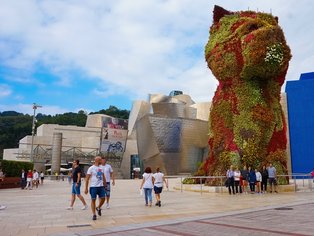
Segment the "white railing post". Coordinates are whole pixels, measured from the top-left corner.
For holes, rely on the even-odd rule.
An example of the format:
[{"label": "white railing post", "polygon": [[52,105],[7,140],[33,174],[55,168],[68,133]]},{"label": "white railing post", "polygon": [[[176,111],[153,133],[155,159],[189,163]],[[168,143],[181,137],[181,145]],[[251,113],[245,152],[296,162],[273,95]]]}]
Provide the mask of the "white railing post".
[{"label": "white railing post", "polygon": [[181,194],[183,191],[183,183],[182,176],[180,177],[181,181]]}]

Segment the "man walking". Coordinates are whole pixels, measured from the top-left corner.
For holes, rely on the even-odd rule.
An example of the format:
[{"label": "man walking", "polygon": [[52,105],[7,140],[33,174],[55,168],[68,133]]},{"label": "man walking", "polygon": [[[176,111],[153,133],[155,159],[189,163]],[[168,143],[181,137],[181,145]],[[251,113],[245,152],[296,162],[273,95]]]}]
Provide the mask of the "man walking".
[{"label": "man walking", "polygon": [[107,185],[105,190],[106,196],[106,208],[109,209],[110,207],[109,203],[110,197],[110,181],[112,178],[112,186],[116,185],[115,184],[115,182],[113,170],[110,164],[106,163],[106,159],[103,157],[102,156],[101,164],[101,168],[102,168],[106,179],[106,183]]},{"label": "man walking", "polygon": [[[85,194],[89,193],[88,192],[89,181],[90,179],[90,187],[89,191],[91,196],[91,208],[93,215],[92,219],[95,220],[97,219],[96,215],[96,209],[97,210],[98,215],[101,216],[101,208],[105,201],[105,195],[106,179],[102,169],[100,166],[101,162],[101,158],[100,156],[96,156],[95,158],[95,162],[93,166],[89,167],[86,177],[85,190]],[[100,205],[96,208],[96,202],[97,194],[100,199],[99,204]]]},{"label": "man walking", "polygon": [[73,173],[72,175],[73,179],[72,188],[71,203],[69,207],[66,209],[71,210],[73,210],[73,206],[76,198],[76,196],[80,199],[83,204],[83,207],[80,209],[84,210],[87,209],[87,205],[84,198],[83,197],[80,192],[81,182],[82,175],[82,171],[79,165],[79,160],[75,160],[74,162],[73,160],[73,165],[72,169]]},{"label": "man walking", "polygon": [[26,185],[27,178],[27,174],[23,168],[21,171],[21,177],[20,175],[21,181],[21,189],[24,189]]}]

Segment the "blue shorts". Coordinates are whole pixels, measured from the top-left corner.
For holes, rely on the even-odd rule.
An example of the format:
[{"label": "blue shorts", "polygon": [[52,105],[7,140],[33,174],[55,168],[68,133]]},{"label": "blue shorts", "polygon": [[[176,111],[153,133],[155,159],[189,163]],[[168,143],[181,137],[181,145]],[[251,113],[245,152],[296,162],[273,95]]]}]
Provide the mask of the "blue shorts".
[{"label": "blue shorts", "polygon": [[160,187],[154,186],[154,190],[155,194],[160,194],[162,191],[163,187]]},{"label": "blue shorts", "polygon": [[91,199],[94,200],[98,197],[97,196],[98,194],[99,198],[105,198],[106,194],[105,188],[103,186],[101,187],[90,187],[90,191]]},{"label": "blue shorts", "polygon": [[106,182],[107,184],[107,186],[105,188],[105,195],[108,197],[110,197],[110,182]]},{"label": "blue shorts", "polygon": [[72,187],[72,194],[80,195],[80,191],[81,183],[80,184],[79,182],[77,187],[75,182],[74,184],[73,182]]}]

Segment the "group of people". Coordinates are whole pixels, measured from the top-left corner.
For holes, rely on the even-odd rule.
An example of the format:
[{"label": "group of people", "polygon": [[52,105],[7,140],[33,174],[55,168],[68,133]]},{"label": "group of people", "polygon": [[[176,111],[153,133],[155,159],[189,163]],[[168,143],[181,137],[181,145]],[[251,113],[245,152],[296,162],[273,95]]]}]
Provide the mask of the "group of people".
[{"label": "group of people", "polygon": [[[229,194],[236,194],[247,193],[249,192],[253,194],[256,193],[260,194],[267,193],[267,183],[269,183],[270,191],[268,192],[273,193],[271,192],[277,193],[277,177],[276,168],[271,164],[267,167],[263,166],[261,171],[244,166],[242,170],[237,167],[230,166],[226,173],[227,180],[226,181],[226,187],[228,187]],[[249,190],[248,188],[249,185]]]},{"label": "group of people", "polygon": [[[114,187],[115,182],[113,170],[110,164],[106,163],[106,159],[104,157],[96,156],[93,165],[88,168],[86,175],[85,185],[85,189],[84,193],[87,194],[89,193],[91,197],[91,201],[92,221],[97,219],[96,211],[99,217],[102,215],[102,207],[106,202],[106,208],[109,209],[110,205],[109,206],[111,183]],[[140,187],[140,190],[143,190],[145,198],[145,206],[152,206],[152,189],[154,189],[156,200],[156,204],[154,205],[161,207],[161,202],[160,195],[162,191],[163,187],[163,183],[165,183],[168,189],[168,184],[165,179],[159,168],[156,169],[156,173],[153,174],[151,168],[147,167],[144,172],[143,176],[143,180]],[[88,207],[86,202],[80,191],[83,172],[79,165],[79,160],[75,160],[73,163],[72,174],[71,179],[73,180],[72,185],[71,203],[69,207],[66,208],[69,210],[73,210],[74,202],[75,204],[76,197],[79,198],[83,205],[81,209],[85,211]],[[98,203],[96,200],[98,195]]]},{"label": "group of people", "polygon": [[[110,207],[109,203],[110,197],[110,182],[112,179],[112,185],[115,186],[115,181],[112,166],[106,163],[106,159],[104,157],[96,156],[95,159],[94,164],[88,168],[86,176],[85,187],[84,193],[86,194],[90,193],[91,199],[91,210],[93,215],[92,220],[97,220],[96,211],[97,211],[98,216],[102,216],[102,207],[105,202],[108,210]],[[80,191],[82,176],[82,170],[79,165],[79,160],[73,161],[72,176],[73,181],[72,186],[71,205],[66,209],[73,210],[74,203],[77,196],[81,201],[83,203],[82,210],[86,210],[88,207],[84,198],[81,194]],[[97,204],[96,200],[98,194],[99,200]]]},{"label": "group of people", "polygon": [[160,195],[162,192],[163,187],[163,183],[165,183],[167,188],[168,188],[168,184],[163,174],[158,167],[156,170],[156,173],[153,174],[151,169],[150,167],[146,167],[143,175],[143,179],[140,186],[140,191],[144,191],[145,202],[145,206],[152,206],[152,189],[154,189],[156,201],[155,205],[161,207],[161,200]]},{"label": "group of people", "polygon": [[44,182],[44,173],[41,171],[40,175],[36,170],[28,170],[27,174],[26,171],[23,169],[22,168],[20,179],[21,177],[21,189],[27,189],[32,190],[35,186],[37,189],[40,183],[43,184]]}]

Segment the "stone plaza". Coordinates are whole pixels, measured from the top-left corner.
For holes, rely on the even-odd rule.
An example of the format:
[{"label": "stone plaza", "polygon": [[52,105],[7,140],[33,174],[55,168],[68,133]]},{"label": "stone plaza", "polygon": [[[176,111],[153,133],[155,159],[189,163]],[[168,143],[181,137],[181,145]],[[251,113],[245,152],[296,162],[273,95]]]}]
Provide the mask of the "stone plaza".
[{"label": "stone plaza", "polygon": [[[214,193],[204,193],[175,190],[173,189],[181,179],[169,179],[169,190],[165,189],[161,197],[162,207],[144,207],[144,197],[139,194],[139,188],[141,180],[117,180],[112,189],[110,209],[103,209],[103,215],[93,222],[90,208],[81,211],[81,202],[77,199],[74,205],[74,210],[65,210],[70,203],[71,185],[66,181],[58,181],[46,180],[44,185],[32,190],[8,189],[0,191],[0,204],[8,207],[0,212],[0,227],[2,236],[17,235],[67,235],[71,236],[78,235],[150,235],[154,233],[160,235],[287,235],[314,235],[313,219],[314,215],[314,191],[294,192],[287,192],[276,194],[253,194],[229,196],[228,194]],[[83,194],[89,206],[91,196]],[[84,189],[84,182],[81,188]]]}]

